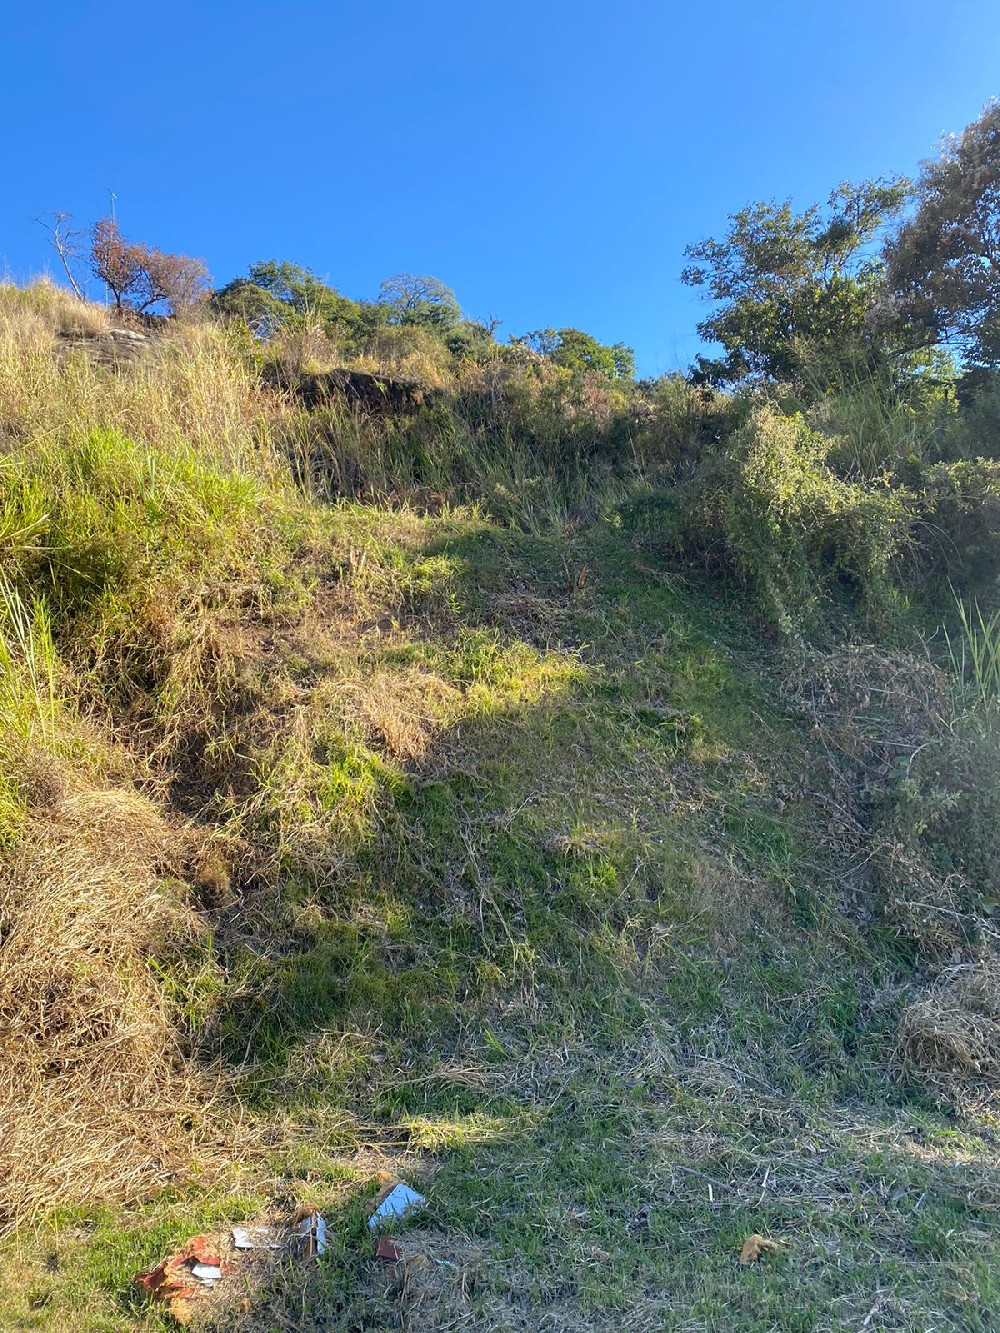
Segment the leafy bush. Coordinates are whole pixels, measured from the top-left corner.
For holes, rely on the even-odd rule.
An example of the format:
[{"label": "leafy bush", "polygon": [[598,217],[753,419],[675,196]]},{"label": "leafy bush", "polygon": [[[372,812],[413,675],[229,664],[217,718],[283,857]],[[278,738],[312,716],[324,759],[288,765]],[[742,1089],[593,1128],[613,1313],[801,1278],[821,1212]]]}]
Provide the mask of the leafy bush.
[{"label": "leafy bush", "polygon": [[941,597],[951,585],[966,596],[981,597],[991,604],[997,600],[1000,565],[1000,461],[980,459],[910,468],[909,484],[919,489],[919,519],[914,532],[920,548],[916,574],[926,597]]},{"label": "leafy bush", "polygon": [[783,416],[768,406],[757,410],[721,450],[709,456],[692,481],[682,490],[673,541],[676,549],[685,554],[698,553],[754,589],[762,615],[785,635],[806,635],[821,628],[837,608],[857,612],[869,626],[886,621],[895,603],[894,567],[908,544],[912,498],[906,490],[852,484],[835,475],[827,462],[832,440],[808,428],[801,416]]}]

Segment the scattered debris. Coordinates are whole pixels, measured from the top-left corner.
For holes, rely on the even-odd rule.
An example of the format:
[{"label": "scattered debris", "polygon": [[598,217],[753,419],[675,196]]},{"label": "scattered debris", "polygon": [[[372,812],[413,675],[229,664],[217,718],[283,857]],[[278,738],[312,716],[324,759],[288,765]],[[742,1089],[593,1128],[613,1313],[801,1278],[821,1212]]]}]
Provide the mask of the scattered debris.
[{"label": "scattered debris", "polygon": [[404,1259],[404,1253],[401,1247],[389,1237],[383,1236],[378,1241],[376,1249],[376,1257],[379,1261],[387,1263],[396,1263]]},{"label": "scattered debris", "polygon": [[223,1265],[221,1257],[213,1251],[205,1236],[194,1237],[149,1272],[136,1274],[135,1282],[146,1290],[154,1300],[162,1304],[178,1324],[185,1325],[189,1323],[193,1313],[192,1300],[196,1295],[200,1285],[210,1287],[223,1276]]},{"label": "scattered debris", "polygon": [[403,1217],[411,1210],[427,1203],[426,1199],[404,1183],[398,1183],[381,1202],[369,1219],[369,1227],[373,1232],[383,1223],[389,1220]]},{"label": "scattered debris", "polygon": [[258,1249],[280,1250],[284,1248],[285,1243],[273,1228],[261,1226],[259,1227],[233,1227],[232,1232],[232,1240],[235,1249],[243,1251]]},{"label": "scattered debris", "polygon": [[[241,1289],[251,1274],[259,1278],[282,1254],[293,1253],[310,1259],[324,1254],[327,1247],[327,1222],[318,1212],[312,1212],[298,1223],[233,1227],[228,1235],[195,1236],[149,1272],[136,1274],[135,1280],[174,1321],[184,1327],[190,1324],[201,1301],[215,1293],[211,1300],[235,1298],[237,1284]],[[233,1247],[225,1260],[218,1250],[227,1248],[227,1240]],[[227,1285],[227,1277],[235,1280]]]},{"label": "scattered debris", "polygon": [[205,1284],[210,1286],[222,1278],[222,1271],[221,1264],[217,1265],[202,1263],[196,1263],[191,1270],[192,1274],[196,1279]]},{"label": "scattered debris", "polygon": [[755,1232],[745,1240],[739,1256],[739,1262],[744,1265],[749,1265],[758,1261],[765,1253],[779,1251],[780,1245],[776,1242],[766,1238]]},{"label": "scattered debris", "polygon": [[304,1255],[310,1258],[315,1258],[321,1256],[327,1248],[327,1223],[319,1212],[312,1212],[300,1222],[297,1233]]}]

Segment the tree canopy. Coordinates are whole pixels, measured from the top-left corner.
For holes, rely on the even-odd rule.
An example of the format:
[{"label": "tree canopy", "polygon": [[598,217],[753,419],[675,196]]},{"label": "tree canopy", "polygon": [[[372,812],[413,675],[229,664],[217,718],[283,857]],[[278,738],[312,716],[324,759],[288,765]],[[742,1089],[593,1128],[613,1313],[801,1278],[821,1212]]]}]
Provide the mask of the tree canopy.
[{"label": "tree canopy", "polygon": [[326,325],[342,325],[354,330],[364,318],[361,307],[324,282],[311,270],[289,262],[270,260],[252,264],[246,277],[236,278],[214,294],[211,304],[218,313],[241,319],[262,338],[291,322],[310,316]]},{"label": "tree canopy", "polygon": [[449,334],[463,321],[461,308],[453,290],[434,277],[401,273],[386,279],[380,286],[379,301],[387,310],[389,322],[424,327],[441,334]]},{"label": "tree canopy", "polygon": [[895,312],[917,346],[942,341],[949,343],[969,362],[992,367],[1000,363],[1000,102],[994,101],[961,134],[945,140],[939,158],[924,163],[916,185],[916,211],[886,246],[888,283],[895,302]]},{"label": "tree canopy", "polygon": [[724,355],[717,359],[698,358],[696,377],[715,385],[733,385],[748,381],[799,381],[807,362],[831,365],[874,352],[877,340],[868,317],[882,280],[882,265],[875,243],[880,233],[906,202],[907,184],[900,178],[890,178],[840,185],[829,197],[826,208],[815,204],[801,213],[794,212],[790,202],[758,202],[730,216],[730,229],[722,241],[711,238],[687,248],[686,255],[693,261],[681,274],[687,285],[702,287],[717,309],[697,327],[702,338],[722,345]]},{"label": "tree canopy", "polygon": [[634,350],[622,343],[604,345],[592,336],[578,329],[569,327],[560,329],[547,328],[535,330],[511,340],[551,359],[553,363],[575,373],[592,370],[612,379],[630,380],[635,378]]},{"label": "tree canopy", "polygon": [[99,220],[91,230],[90,261],[91,272],[109,289],[118,310],[128,307],[142,314],[159,305],[165,306],[169,313],[177,315],[191,308],[206,295],[209,289],[209,273],[203,261],[184,255],[167,253],[146,244],[129,241],[123,236],[115,219],[107,216]]}]

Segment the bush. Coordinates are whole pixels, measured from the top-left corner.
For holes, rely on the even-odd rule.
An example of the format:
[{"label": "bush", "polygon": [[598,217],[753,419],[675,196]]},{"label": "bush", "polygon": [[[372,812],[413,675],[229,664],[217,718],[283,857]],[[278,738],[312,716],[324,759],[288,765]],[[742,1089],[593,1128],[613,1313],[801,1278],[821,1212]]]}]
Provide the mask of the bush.
[{"label": "bush", "polygon": [[762,616],[787,636],[808,635],[821,629],[836,611],[856,612],[869,627],[886,622],[895,603],[894,567],[908,544],[913,497],[905,490],[852,484],[836,476],[827,461],[832,441],[809,429],[800,416],[787,417],[768,407],[758,409],[721,450],[707,457],[694,479],[680,492],[673,542],[676,551],[699,554],[755,590]]},{"label": "bush", "polygon": [[386,325],[366,338],[353,362],[355,368],[405,379],[416,380],[436,388],[451,387],[454,365],[451,354],[442,339],[430,328],[414,323]]},{"label": "bush", "polygon": [[910,467],[909,483],[919,490],[919,518],[915,529],[919,558],[916,571],[925,595],[935,598],[948,594],[949,584],[966,596],[981,598],[990,606],[997,605],[1000,594],[1000,461],[980,459],[949,463],[939,463],[926,468]]},{"label": "bush", "polygon": [[640,462],[675,481],[690,475],[706,451],[719,445],[722,439],[735,428],[743,401],[705,388],[697,388],[680,374],[668,374],[654,381],[640,381],[633,403],[633,410],[638,426],[635,442]]}]

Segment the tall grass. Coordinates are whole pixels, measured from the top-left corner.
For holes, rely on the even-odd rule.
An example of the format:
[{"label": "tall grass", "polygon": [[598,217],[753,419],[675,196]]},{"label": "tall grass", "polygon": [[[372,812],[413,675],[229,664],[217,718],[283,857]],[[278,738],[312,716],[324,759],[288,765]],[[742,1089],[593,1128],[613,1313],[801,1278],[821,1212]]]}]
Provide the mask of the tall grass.
[{"label": "tall grass", "polygon": [[518,430],[514,421],[471,422],[459,408],[434,406],[410,420],[370,417],[339,406],[301,414],[286,423],[285,445],[296,476],[307,493],[329,504],[343,498],[390,503],[405,500],[438,509],[446,505],[482,503],[496,521],[535,532],[560,530],[625,496],[628,483],[640,473],[632,453],[624,451],[616,458],[610,449],[573,439],[568,433],[558,442]]},{"label": "tall grass", "polygon": [[60,746],[60,702],[57,691],[58,662],[48,607],[41,597],[29,604],[0,573],[0,843],[10,843],[17,834],[24,812],[24,790],[26,777],[41,755],[53,756]]},{"label": "tall grass", "polygon": [[1000,608],[986,616],[975,600],[968,604],[956,594],[955,601],[958,618],[958,628],[954,635],[945,630],[945,638],[953,670],[960,681],[971,691],[977,702],[987,713],[994,714],[1000,712]]},{"label": "tall grass", "polygon": [[[201,1113],[215,1083],[192,1068],[179,1051],[170,1005],[149,958],[202,928],[177,889],[163,891],[165,868],[183,866],[189,836],[134,789],[153,767],[149,754],[168,729],[155,712],[162,702],[176,732],[195,725],[198,661],[179,650],[195,641],[206,607],[258,605],[291,581],[294,552],[308,528],[305,505],[275,439],[275,423],[289,408],[260,387],[252,359],[229,334],[209,326],[174,328],[152,338],[134,362],[104,362],[94,344],[109,328],[106,311],[69,303],[53,289],[0,287],[0,997],[6,1058],[0,1080],[0,1227],[67,1199],[119,1198],[161,1185],[191,1160],[189,1116]],[[182,667],[190,678],[187,693],[173,688]]]},{"label": "tall grass", "polygon": [[[64,337],[66,318],[59,301],[38,300],[36,289],[0,285],[0,448],[37,448],[42,441],[84,437],[94,429],[113,429],[136,442],[165,450],[182,443],[197,448],[206,460],[272,474],[283,469],[283,462],[270,447],[269,427],[283,406],[261,388],[253,362],[236,336],[214,325],[182,325],[154,338],[141,358],[117,365],[102,364],[88,349],[87,338]],[[88,330],[96,338],[101,329]]]},{"label": "tall grass", "polygon": [[0,714],[8,726],[28,744],[52,745],[57,734],[58,702],[56,686],[57,660],[48,608],[43,599],[36,599],[31,606],[27,605],[16,588],[8,584],[0,574]]}]

